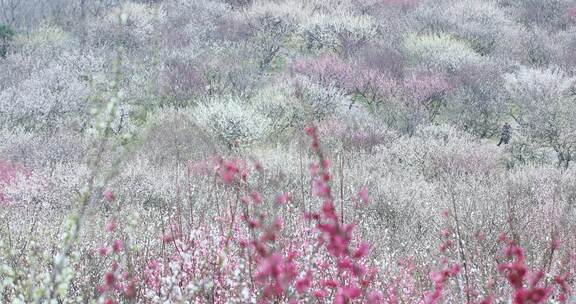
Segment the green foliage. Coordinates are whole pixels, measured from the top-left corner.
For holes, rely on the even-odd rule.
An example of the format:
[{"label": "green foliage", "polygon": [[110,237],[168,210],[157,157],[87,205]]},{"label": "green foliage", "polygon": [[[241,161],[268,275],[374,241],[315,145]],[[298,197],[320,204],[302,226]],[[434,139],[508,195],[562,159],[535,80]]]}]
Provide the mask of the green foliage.
[{"label": "green foliage", "polygon": [[7,25],[1,24],[0,25],[0,57],[5,58],[8,51],[9,44],[12,40],[15,35],[15,34],[14,30]]},{"label": "green foliage", "polygon": [[19,36],[16,42],[25,52],[33,56],[51,58],[62,54],[62,53],[76,49],[78,45],[78,39],[71,33],[56,25],[47,24],[38,28],[29,35],[25,37]]},{"label": "green foliage", "polygon": [[543,165],[554,162],[554,153],[550,148],[545,148],[519,133],[515,133],[512,137],[510,144],[506,148],[506,156],[503,160],[507,168],[514,168],[531,165]]},{"label": "green foliage", "polygon": [[301,105],[294,97],[294,88],[288,84],[284,83],[279,83],[270,85],[260,90],[251,100],[251,104],[261,113],[271,120],[272,126],[272,132],[276,133],[291,127],[297,126],[302,123],[302,119],[303,110]]},{"label": "green foliage", "polygon": [[457,39],[451,35],[443,33],[437,34],[422,35],[410,34],[405,41],[405,47],[415,64],[420,64],[432,69],[447,72],[452,72],[465,65],[474,65],[483,62],[483,58],[479,54],[475,52],[471,45],[466,41]]}]

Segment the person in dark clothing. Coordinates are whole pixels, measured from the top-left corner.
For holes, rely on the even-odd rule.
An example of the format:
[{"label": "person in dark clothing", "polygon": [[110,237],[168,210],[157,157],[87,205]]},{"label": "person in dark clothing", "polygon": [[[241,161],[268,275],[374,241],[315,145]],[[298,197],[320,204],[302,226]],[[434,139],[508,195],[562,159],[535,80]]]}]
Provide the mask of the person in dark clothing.
[{"label": "person in dark clothing", "polygon": [[499,143],[496,145],[499,146],[503,143],[506,144],[508,144],[511,137],[511,128],[510,124],[506,123],[503,126]]}]

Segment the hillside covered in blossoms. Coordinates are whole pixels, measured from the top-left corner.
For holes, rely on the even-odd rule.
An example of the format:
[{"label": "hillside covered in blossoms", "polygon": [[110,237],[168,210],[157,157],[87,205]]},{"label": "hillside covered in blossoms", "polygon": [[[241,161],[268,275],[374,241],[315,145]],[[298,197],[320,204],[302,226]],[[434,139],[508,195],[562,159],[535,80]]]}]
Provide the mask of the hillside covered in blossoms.
[{"label": "hillside covered in blossoms", "polygon": [[576,304],[576,0],[0,0],[0,303],[140,303],[483,304]]}]

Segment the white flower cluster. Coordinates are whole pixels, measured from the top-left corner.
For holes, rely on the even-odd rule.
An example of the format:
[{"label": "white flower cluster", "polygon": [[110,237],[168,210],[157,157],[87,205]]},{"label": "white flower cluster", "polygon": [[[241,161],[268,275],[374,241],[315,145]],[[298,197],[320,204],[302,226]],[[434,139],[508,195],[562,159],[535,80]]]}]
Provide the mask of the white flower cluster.
[{"label": "white flower cluster", "polygon": [[300,34],[307,39],[309,45],[330,50],[336,50],[344,55],[348,55],[358,50],[369,42],[376,36],[378,29],[378,25],[373,18],[367,15],[357,15],[341,10],[336,7],[333,13],[315,13],[300,24]]},{"label": "white flower cluster", "polygon": [[[438,31],[450,33],[456,37],[467,40],[473,49],[481,54],[490,54],[497,50],[502,51],[511,51],[511,47],[512,41],[519,43],[520,39],[521,25],[514,20],[498,7],[497,1],[471,0],[465,0],[461,1],[442,1],[428,2],[418,8],[415,14],[424,27],[431,27]],[[510,54],[501,54],[499,55],[510,56]]]},{"label": "white flower cluster", "polygon": [[191,114],[197,123],[216,138],[223,140],[223,142],[230,145],[245,144],[250,144],[265,138],[269,134],[272,123],[271,119],[265,116],[252,107],[249,103],[237,97],[224,97],[211,100],[205,103],[200,104],[193,109]]},{"label": "white flower cluster", "polygon": [[0,91],[0,120],[7,126],[19,125],[34,129],[43,129],[62,123],[64,118],[81,124],[85,121],[88,114],[90,105],[89,101],[90,91],[89,75],[101,71],[103,67],[102,59],[92,54],[63,53],[54,60],[47,62],[45,66],[38,66],[32,69],[28,78],[19,83]]},{"label": "white flower cluster", "polygon": [[576,78],[557,68],[552,67],[545,69],[530,68],[522,66],[517,72],[504,75],[506,86],[513,101],[518,107],[517,115],[521,128],[531,141],[542,143],[554,149],[557,153],[561,164],[568,163],[576,150],[576,105],[576,101],[573,94],[576,87]]}]

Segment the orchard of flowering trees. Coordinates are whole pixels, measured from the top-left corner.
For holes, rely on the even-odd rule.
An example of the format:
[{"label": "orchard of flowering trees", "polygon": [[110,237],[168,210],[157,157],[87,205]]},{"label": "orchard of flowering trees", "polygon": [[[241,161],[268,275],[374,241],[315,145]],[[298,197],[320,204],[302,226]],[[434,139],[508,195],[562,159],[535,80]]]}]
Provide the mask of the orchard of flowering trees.
[{"label": "orchard of flowering trees", "polygon": [[173,303],[500,304],[576,303],[576,0],[0,0],[0,303]]}]

